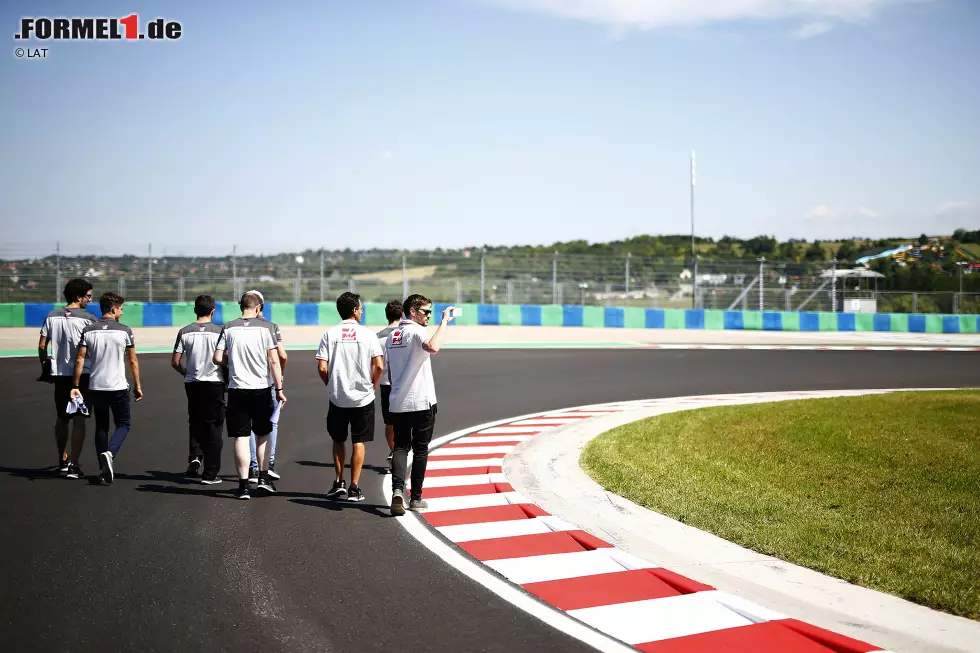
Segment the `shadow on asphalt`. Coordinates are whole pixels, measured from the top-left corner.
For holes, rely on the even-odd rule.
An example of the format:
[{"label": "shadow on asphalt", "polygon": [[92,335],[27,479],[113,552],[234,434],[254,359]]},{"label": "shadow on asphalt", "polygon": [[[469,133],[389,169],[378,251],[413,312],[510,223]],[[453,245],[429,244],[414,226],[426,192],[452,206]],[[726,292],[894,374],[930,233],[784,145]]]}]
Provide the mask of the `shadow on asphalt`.
[{"label": "shadow on asphalt", "polygon": [[[330,468],[332,469],[334,466],[332,462],[324,462],[304,460],[305,461],[297,461],[296,464],[303,466],[313,467]],[[389,469],[387,465],[384,466],[372,465],[366,463],[362,466],[362,470],[368,470],[373,471],[381,475],[385,475],[388,473]],[[345,469],[350,469],[351,467],[349,463],[345,465]]]},{"label": "shadow on asphalt", "polygon": [[24,468],[0,467],[0,473],[5,473],[17,478],[23,478],[27,480],[67,480],[59,475],[57,466],[49,466],[42,468]]},{"label": "shadow on asphalt", "polygon": [[[290,499],[290,502],[302,505],[315,507],[337,512],[345,510],[358,510],[383,518],[391,518],[389,506],[383,505],[365,504],[361,502],[356,502],[325,500],[314,500],[298,498],[296,499]],[[279,493],[288,495],[290,493]]]}]

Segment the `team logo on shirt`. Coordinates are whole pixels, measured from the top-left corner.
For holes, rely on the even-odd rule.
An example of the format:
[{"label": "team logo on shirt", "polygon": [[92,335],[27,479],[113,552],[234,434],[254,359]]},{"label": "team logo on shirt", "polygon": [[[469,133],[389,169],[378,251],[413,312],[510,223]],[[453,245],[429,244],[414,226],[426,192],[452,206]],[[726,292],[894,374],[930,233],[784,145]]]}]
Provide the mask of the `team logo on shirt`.
[{"label": "team logo on shirt", "polygon": [[341,334],[341,342],[357,342],[357,333],[355,327],[343,327]]},{"label": "team logo on shirt", "polygon": [[392,340],[392,346],[401,346],[402,342],[403,331],[395,329],[391,334]]},{"label": "team logo on shirt", "polygon": [[108,326],[109,326],[108,324],[104,324],[102,328],[102,330],[107,330]]}]

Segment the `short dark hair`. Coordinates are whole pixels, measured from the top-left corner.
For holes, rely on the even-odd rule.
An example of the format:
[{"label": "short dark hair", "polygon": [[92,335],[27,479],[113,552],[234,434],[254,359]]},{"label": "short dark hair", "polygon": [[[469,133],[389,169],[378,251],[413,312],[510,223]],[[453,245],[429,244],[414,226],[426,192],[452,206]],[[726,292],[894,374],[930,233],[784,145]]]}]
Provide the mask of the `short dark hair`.
[{"label": "short dark hair", "polygon": [[105,292],[100,298],[99,303],[102,313],[105,314],[111,311],[115,308],[124,304],[125,300],[123,297],[111,292]]},{"label": "short dark hair", "polygon": [[241,310],[253,309],[261,307],[263,305],[258,295],[251,293],[246,293],[242,295],[239,304]]},{"label": "short dark hair", "polygon": [[199,295],[195,301],[194,310],[196,317],[204,317],[209,315],[214,310],[216,305],[213,297],[209,295]]},{"label": "short dark hair", "polygon": [[360,306],[360,295],[352,292],[345,292],[339,296],[336,303],[338,312],[342,320],[352,319],[355,310]]},{"label": "short dark hair", "polygon": [[428,298],[420,294],[413,294],[404,300],[403,307],[403,313],[405,316],[409,316],[412,310],[419,310],[422,306],[433,303]]},{"label": "short dark hair", "polygon": [[75,278],[67,282],[64,288],[63,295],[68,303],[72,303],[85,296],[93,287],[90,282],[83,278]]},{"label": "short dark hair", "polygon": [[385,309],[386,318],[389,323],[401,318],[403,315],[403,303],[398,300],[392,300],[387,303]]}]

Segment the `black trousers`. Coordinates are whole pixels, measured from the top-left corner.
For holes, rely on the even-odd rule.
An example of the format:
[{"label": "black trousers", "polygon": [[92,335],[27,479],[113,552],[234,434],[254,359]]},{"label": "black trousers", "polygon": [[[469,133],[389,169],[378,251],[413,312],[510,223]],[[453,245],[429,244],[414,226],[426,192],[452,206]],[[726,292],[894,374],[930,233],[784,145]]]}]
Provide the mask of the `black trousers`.
[{"label": "black trousers", "polygon": [[433,436],[437,406],[433,406],[427,410],[403,413],[390,413],[394,431],[394,449],[392,461],[392,490],[403,490],[407,473],[407,459],[409,449],[414,453],[411,473],[411,490],[410,499],[419,501],[422,497],[422,490],[427,463],[429,444]]},{"label": "black trousers", "polygon": [[224,423],[224,384],[219,382],[193,382],[184,384],[188,402],[189,450],[188,462],[200,457],[203,461],[202,479],[214,479],[220,470],[222,446],[222,430]]}]

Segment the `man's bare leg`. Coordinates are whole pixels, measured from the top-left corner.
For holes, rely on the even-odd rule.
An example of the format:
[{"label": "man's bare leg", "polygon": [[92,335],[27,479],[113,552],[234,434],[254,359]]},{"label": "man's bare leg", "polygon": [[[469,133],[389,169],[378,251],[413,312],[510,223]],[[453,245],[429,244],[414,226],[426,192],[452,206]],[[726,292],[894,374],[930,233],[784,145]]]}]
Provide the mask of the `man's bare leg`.
[{"label": "man's bare leg", "polygon": [[352,486],[359,486],[359,480],[365,457],[366,447],[364,443],[354,443],[351,461],[352,472],[351,473],[351,482]]},{"label": "man's bare leg", "polygon": [[235,439],[234,453],[235,457],[236,469],[239,480],[247,480],[251,456],[250,447],[250,439],[247,437],[239,437]]},{"label": "man's bare leg", "polygon": [[269,463],[268,450],[269,434],[260,436],[256,434],[256,455],[260,476],[265,472],[267,472]]},{"label": "man's bare leg", "polygon": [[336,475],[336,481],[340,482],[344,480],[344,469],[346,454],[346,442],[333,442],[333,449],[334,463]]},{"label": "man's bare leg", "polygon": [[60,417],[56,419],[55,432],[59,458],[59,465],[63,466],[68,456],[68,452],[69,428],[70,418],[64,419]]}]

